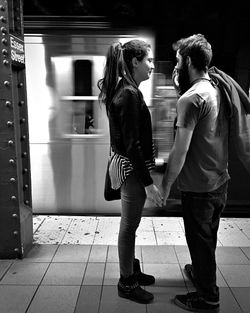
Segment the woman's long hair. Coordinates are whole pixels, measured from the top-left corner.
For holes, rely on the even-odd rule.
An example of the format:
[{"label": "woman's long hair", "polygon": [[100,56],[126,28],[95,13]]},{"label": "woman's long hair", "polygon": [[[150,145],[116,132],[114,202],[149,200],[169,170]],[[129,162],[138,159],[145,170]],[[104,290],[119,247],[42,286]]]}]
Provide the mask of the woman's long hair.
[{"label": "woman's long hair", "polygon": [[106,64],[104,70],[104,77],[98,81],[97,85],[100,90],[99,101],[102,101],[105,105],[107,114],[108,114],[110,105],[115,95],[116,89],[119,82],[122,78],[122,82],[131,85],[136,88],[138,88],[137,84],[133,78],[133,69],[132,60],[135,56],[140,62],[147,55],[150,45],[142,40],[131,40],[123,45],[120,43],[115,43],[110,46],[108,50],[106,60]]}]

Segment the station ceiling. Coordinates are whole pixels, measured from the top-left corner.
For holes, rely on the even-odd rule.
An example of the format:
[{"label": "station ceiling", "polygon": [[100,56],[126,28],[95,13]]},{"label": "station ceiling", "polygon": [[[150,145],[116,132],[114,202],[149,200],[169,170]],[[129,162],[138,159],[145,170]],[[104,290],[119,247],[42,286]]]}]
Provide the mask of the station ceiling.
[{"label": "station ceiling", "polygon": [[216,5],[211,0],[208,5],[204,1],[196,0],[185,1],[151,0],[72,0],[68,1],[54,0],[23,0],[24,6],[24,15],[60,15],[83,16],[105,16],[111,20],[129,23],[133,25],[155,26],[168,25],[175,23],[202,23],[206,23],[213,27],[213,23],[221,19],[229,21],[232,20],[247,19],[249,14],[245,4],[240,4],[241,2],[229,2],[225,5],[222,1],[214,1]]}]

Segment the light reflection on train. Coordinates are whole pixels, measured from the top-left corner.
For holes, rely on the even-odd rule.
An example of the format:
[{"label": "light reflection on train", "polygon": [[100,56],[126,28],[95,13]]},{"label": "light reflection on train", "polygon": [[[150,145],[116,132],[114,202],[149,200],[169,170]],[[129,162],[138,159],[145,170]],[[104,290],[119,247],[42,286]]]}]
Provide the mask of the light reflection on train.
[{"label": "light reflection on train", "polygon": [[[60,214],[119,214],[119,201],[106,202],[103,197],[103,186],[109,148],[109,135],[107,119],[105,109],[98,101],[98,94],[97,81],[102,77],[106,53],[109,45],[116,40],[123,42],[133,38],[143,37],[150,42],[153,50],[155,46],[154,36],[150,34],[141,34],[77,35],[57,34],[25,34],[27,93],[29,121],[31,170],[33,213]],[[151,79],[142,83],[141,88],[152,114],[153,122],[157,120],[157,128],[154,122],[154,135],[158,151],[158,160],[166,159],[173,140],[173,121],[175,114],[176,93],[164,74],[155,73]],[[163,62],[160,66],[170,73],[171,65]],[[159,175],[155,174],[155,180],[159,179]],[[147,202],[146,207],[153,206]],[[158,110],[154,110],[156,102]]]}]

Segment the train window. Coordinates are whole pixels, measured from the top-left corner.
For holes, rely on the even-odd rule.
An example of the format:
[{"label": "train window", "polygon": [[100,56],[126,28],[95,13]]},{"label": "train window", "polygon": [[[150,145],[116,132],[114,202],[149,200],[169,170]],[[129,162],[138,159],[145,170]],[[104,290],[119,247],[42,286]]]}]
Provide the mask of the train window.
[{"label": "train window", "polygon": [[[78,100],[73,101],[72,116],[72,129],[73,133],[80,134],[90,134],[95,132],[94,121],[93,100],[84,100],[84,97],[82,101],[76,101]],[[92,62],[89,60],[77,60],[73,62],[74,78],[74,95],[81,97],[88,96],[92,96]]]},{"label": "train window", "polygon": [[97,80],[101,77],[105,58],[104,56],[62,56],[58,57],[53,57],[52,60],[54,67],[56,86],[56,90],[60,100],[60,116],[59,121],[61,129],[61,135],[66,138],[102,136],[107,130],[107,122],[104,118],[105,110],[100,109],[100,104],[98,100]]}]

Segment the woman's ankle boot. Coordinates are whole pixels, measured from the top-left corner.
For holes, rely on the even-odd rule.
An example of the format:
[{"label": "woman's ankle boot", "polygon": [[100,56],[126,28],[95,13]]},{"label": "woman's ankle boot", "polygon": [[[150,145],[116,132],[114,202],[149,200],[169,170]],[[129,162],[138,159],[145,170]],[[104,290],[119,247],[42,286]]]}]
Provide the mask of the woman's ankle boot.
[{"label": "woman's ankle boot", "polygon": [[145,274],[141,272],[140,263],[139,259],[136,259],[135,257],[133,266],[135,277],[136,275],[139,284],[145,286],[150,285],[155,283],[155,279],[154,276],[146,274]]},{"label": "woman's ankle boot", "polygon": [[154,297],[152,293],[148,292],[142,288],[140,286],[135,275],[133,273],[132,275],[128,277],[123,277],[121,274],[121,276],[118,283],[118,295],[121,297],[129,299],[134,301],[137,302],[146,304],[152,301]]}]

